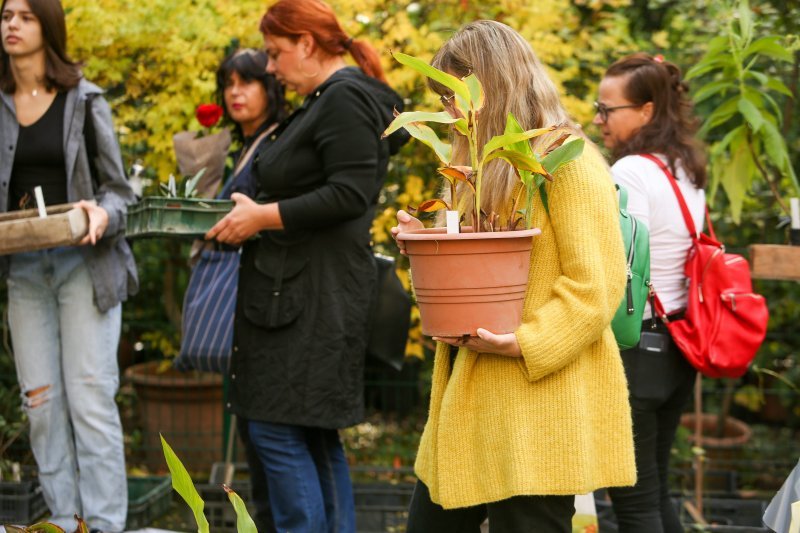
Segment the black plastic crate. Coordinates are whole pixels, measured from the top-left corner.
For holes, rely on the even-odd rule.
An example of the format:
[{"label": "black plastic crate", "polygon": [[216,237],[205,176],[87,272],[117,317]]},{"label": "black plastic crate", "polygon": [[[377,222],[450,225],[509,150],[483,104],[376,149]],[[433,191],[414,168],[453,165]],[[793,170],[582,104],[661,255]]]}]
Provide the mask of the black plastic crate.
[{"label": "black plastic crate", "polygon": [[[204,513],[209,523],[210,529],[216,533],[237,533],[237,518],[233,506],[221,484],[196,484],[196,489],[205,503]],[[251,516],[255,513],[253,506],[250,502],[250,484],[248,480],[235,479],[230,486],[244,501]]]},{"label": "black plastic crate", "polygon": [[18,482],[0,481],[0,520],[4,523],[11,523],[21,525],[30,525],[43,516],[48,509],[43,497],[42,490],[37,480],[33,479],[28,479]]},{"label": "black plastic crate", "polygon": [[171,478],[162,476],[152,476],[148,477],[140,477],[128,478],[128,511],[126,525],[126,530],[132,530],[144,528],[163,515],[169,510],[172,500],[172,493]]}]

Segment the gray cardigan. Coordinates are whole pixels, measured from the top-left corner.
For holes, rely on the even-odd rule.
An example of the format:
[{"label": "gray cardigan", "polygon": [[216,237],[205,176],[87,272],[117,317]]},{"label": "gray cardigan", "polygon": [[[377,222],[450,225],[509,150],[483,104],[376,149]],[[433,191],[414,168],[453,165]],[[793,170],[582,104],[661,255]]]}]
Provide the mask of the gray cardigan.
[{"label": "gray cardigan", "polygon": [[[99,87],[82,78],[78,86],[67,92],[64,123],[65,156],[67,177],[67,193],[69,202],[94,198],[109,214],[109,223],[103,237],[95,246],[82,246],[81,250],[93,280],[95,305],[104,312],[138,291],[138,281],[136,267],[131,251],[124,237],[127,204],[134,202],[135,197],[126,179],[119,148],[113,127],[110,108]],[[6,212],[8,205],[8,192],[19,129],[12,95],[0,91],[0,174],[0,212]],[[89,96],[97,145],[96,166],[98,185],[94,192],[84,136],[84,123],[86,111],[86,100]],[[0,277],[5,278],[8,274],[9,256],[0,256]]]}]

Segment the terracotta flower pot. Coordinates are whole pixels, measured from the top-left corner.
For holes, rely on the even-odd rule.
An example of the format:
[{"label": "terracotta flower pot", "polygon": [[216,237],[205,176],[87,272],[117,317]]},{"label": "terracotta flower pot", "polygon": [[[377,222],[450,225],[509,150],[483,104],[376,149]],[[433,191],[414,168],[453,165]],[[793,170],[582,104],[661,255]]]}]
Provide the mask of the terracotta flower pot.
[{"label": "terracotta flower pot", "polygon": [[143,432],[142,437],[145,464],[151,471],[160,472],[166,469],[159,434],[164,436],[190,472],[201,472],[209,470],[213,462],[220,459],[222,452],[223,410],[223,390],[222,375],[200,372],[180,372],[171,368],[164,372],[158,372],[159,360],[134,365],[126,369],[125,376],[132,382],[138,398],[138,409]]},{"label": "terracotta flower pot", "polygon": [[484,328],[495,333],[511,333],[521,324],[522,310],[528,278],[532,237],[540,233],[539,229],[517,231],[447,234],[444,228],[432,228],[401,233],[398,238],[404,240],[410,263],[415,294],[420,311],[422,331],[424,335],[454,337],[466,335],[475,336],[478,327]]}]

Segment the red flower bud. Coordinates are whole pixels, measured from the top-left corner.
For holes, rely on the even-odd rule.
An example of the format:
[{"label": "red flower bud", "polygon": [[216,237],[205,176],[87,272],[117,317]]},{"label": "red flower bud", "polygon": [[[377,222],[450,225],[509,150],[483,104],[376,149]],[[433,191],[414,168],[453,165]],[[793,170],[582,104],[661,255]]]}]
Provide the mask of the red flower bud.
[{"label": "red flower bud", "polygon": [[217,124],[223,114],[223,110],[218,104],[200,104],[196,110],[196,117],[199,123],[205,127],[209,128]]}]

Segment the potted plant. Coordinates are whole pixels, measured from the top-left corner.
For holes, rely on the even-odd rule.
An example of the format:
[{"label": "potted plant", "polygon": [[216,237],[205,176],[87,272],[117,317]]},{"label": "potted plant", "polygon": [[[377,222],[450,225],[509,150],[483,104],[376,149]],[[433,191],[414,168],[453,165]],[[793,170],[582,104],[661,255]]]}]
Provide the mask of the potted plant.
[{"label": "potted plant", "polygon": [[[567,142],[569,135],[561,135],[541,154],[534,153],[529,142],[533,138],[556,132],[557,125],[525,131],[510,113],[504,131],[481,146],[478,141],[478,122],[486,97],[479,79],[473,74],[460,79],[409,55],[394,53],[395,60],[453,91],[447,110],[439,112],[407,112],[398,114],[385,131],[384,137],[403,127],[415,138],[432,148],[442,165],[437,171],[449,182],[450,200],[436,199],[425,201],[416,209],[422,213],[446,209],[447,227],[402,232],[397,238],[404,240],[409,258],[424,335],[454,337],[476,334],[478,326],[497,333],[512,333],[520,323],[528,276],[532,238],[541,231],[530,226],[535,192],[541,194],[543,205],[547,208],[545,183],[559,167],[579,157],[585,144],[581,138]],[[505,219],[498,213],[486,213],[481,210],[481,190],[486,164],[500,158],[514,168],[521,181],[511,212]],[[465,136],[469,146],[470,166],[452,166],[453,149],[425,123],[450,125],[454,135]],[[459,182],[472,193],[473,202],[465,208],[459,198]],[[459,207],[470,210],[474,227],[461,227],[462,216],[456,211]]]}]

